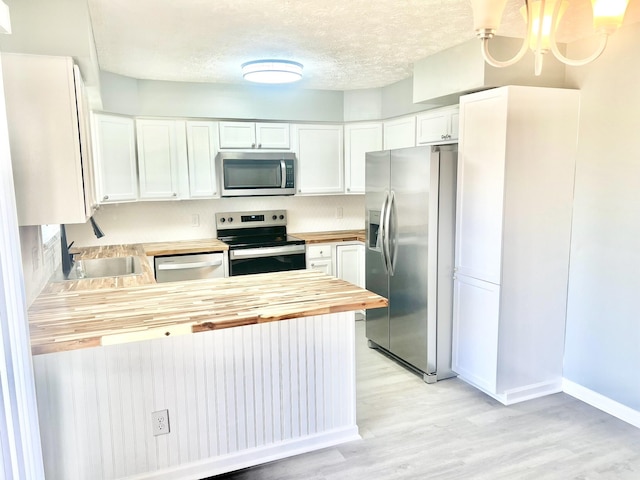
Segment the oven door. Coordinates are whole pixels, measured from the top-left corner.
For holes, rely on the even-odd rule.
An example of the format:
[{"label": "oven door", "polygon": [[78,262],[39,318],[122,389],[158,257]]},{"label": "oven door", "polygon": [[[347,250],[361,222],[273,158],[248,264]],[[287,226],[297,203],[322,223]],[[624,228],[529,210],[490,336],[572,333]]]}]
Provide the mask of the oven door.
[{"label": "oven door", "polygon": [[286,246],[270,247],[255,247],[229,250],[229,275],[232,276],[283,271],[306,269],[305,245],[287,245]]}]

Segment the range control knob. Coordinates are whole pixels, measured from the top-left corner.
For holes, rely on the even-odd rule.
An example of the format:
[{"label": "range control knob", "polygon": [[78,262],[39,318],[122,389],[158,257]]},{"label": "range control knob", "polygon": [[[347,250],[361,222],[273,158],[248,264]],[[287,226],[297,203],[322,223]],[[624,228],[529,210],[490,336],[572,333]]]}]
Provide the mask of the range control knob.
[{"label": "range control knob", "polygon": [[272,218],[272,220],[276,220],[277,219],[277,215],[273,215]]},{"label": "range control knob", "polygon": [[229,223],[232,223],[233,221],[233,217],[229,217],[228,220]]},{"label": "range control knob", "polygon": [[223,217],[221,218],[220,219],[220,223],[223,223],[227,220]]},{"label": "range control knob", "polygon": [[280,220],[283,220],[285,218],[284,215],[281,214],[279,217]]}]

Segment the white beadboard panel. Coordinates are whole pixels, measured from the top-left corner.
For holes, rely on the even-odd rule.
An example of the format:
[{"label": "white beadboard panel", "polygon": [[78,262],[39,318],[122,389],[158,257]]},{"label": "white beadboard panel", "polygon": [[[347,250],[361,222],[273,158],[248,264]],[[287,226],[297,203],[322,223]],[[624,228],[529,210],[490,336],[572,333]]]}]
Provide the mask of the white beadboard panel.
[{"label": "white beadboard panel", "polygon": [[[194,471],[204,477],[310,450],[316,445],[324,446],[358,438],[355,420],[355,344],[353,311],[207,332],[197,334],[35,356],[34,365],[45,467],[47,479],[186,478]],[[170,434],[154,437],[151,430],[151,412],[168,408]]]},{"label": "white beadboard panel", "polygon": [[[328,195],[324,196],[287,196],[227,198],[208,200],[195,200],[138,202],[102,205],[94,217],[106,235],[100,239],[96,239],[89,224],[67,225],[67,238],[78,246],[87,246],[201,239],[216,238],[215,214],[219,212],[258,210],[285,209],[288,214],[288,232],[309,232],[343,230],[364,229],[365,225],[364,195]],[[199,226],[193,226],[193,215],[199,215]],[[341,218],[338,218],[338,209],[341,209]]]}]

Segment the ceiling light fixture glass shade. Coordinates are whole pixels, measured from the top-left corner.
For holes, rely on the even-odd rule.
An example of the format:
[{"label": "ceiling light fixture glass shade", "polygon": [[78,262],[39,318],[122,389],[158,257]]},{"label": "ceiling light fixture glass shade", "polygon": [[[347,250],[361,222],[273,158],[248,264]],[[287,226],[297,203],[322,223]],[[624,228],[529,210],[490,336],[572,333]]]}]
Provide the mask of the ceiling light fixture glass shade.
[{"label": "ceiling light fixture glass shade", "polygon": [[567,0],[525,0],[525,5],[520,9],[527,24],[527,35],[520,50],[512,59],[505,61],[496,60],[490,54],[488,45],[490,39],[494,37],[501,20],[507,0],[471,0],[474,17],[474,28],[478,37],[482,42],[481,48],[484,59],[490,65],[497,67],[506,67],[514,64],[523,58],[528,48],[532,50],[535,56],[535,75],[541,74],[544,55],[550,50],[557,59],[570,66],[580,66],[588,64],[600,56],[606,47],[608,36],[615,32],[622,24],[629,0],[591,0],[593,12],[593,24],[595,32],[601,36],[600,44],[592,55],[583,59],[575,60],[567,58],[560,52],[555,39],[557,30],[561,19],[569,4]]},{"label": "ceiling light fixture glass shade", "polygon": [[243,78],[252,82],[273,84],[288,83],[294,82],[300,80],[302,76],[303,65],[297,62],[285,60],[256,60],[242,64],[242,68]]}]

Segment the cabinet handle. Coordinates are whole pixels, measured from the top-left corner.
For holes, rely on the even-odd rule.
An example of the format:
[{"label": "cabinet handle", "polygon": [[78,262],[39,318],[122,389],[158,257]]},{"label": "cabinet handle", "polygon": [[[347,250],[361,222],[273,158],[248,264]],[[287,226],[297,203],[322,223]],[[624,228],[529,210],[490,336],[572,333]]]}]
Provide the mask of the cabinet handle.
[{"label": "cabinet handle", "polygon": [[252,143],[251,148],[255,148],[256,146],[256,144],[254,143]]},{"label": "cabinet handle", "polygon": [[258,144],[258,148],[262,148],[262,144],[260,144],[262,143]]},{"label": "cabinet handle", "polygon": [[103,198],[104,200],[108,200],[109,198],[108,194],[107,196],[106,194]]},{"label": "cabinet handle", "polygon": [[177,193],[175,192],[173,192],[172,196],[175,197],[177,197]]},{"label": "cabinet handle", "polygon": [[347,191],[349,192],[352,190],[349,188],[347,188]]}]

